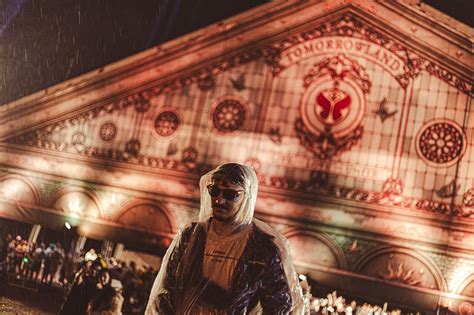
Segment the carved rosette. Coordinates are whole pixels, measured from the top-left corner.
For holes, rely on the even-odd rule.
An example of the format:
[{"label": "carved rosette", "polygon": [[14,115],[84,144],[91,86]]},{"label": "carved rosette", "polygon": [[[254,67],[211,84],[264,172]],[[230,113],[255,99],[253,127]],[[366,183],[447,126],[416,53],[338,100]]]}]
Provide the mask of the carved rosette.
[{"label": "carved rosette", "polygon": [[141,147],[141,144],[139,140],[134,138],[128,141],[125,146],[125,152],[135,156],[138,155],[139,151]]},{"label": "carved rosette", "polygon": [[215,78],[210,73],[206,73],[202,75],[201,75],[198,80],[197,83],[198,88],[203,91],[207,91],[211,90],[215,87],[216,81],[215,83]]},{"label": "carved rosette", "polygon": [[72,135],[71,142],[72,144],[78,152],[82,152],[83,151],[85,147],[84,145],[86,137],[84,132],[78,131]]},{"label": "carved rosette", "polygon": [[308,74],[303,79],[305,90],[300,102],[300,109],[301,117],[295,121],[295,130],[302,145],[320,159],[329,159],[342,152],[348,150],[362,137],[363,129],[362,122],[366,112],[366,103],[365,94],[369,93],[371,86],[371,82],[365,68],[343,54],[326,58],[314,66]]},{"label": "carved rosette", "polygon": [[237,96],[233,95],[229,95],[218,98],[214,103],[213,108],[211,112],[211,119],[213,130],[223,134],[228,133],[234,132],[238,130],[242,130],[246,124],[248,120],[248,106],[247,101]]},{"label": "carved rosette", "polygon": [[99,128],[98,137],[100,141],[106,144],[108,144],[113,143],[117,136],[118,130],[117,124],[110,120],[102,123]]},{"label": "carved rosette", "polygon": [[[471,188],[464,193],[463,198],[463,206],[468,207],[474,207],[474,188]],[[474,212],[474,209],[473,210]]]},{"label": "carved rosette", "polygon": [[403,184],[401,179],[399,178],[389,178],[384,182],[383,186],[382,191],[384,197],[388,197],[399,196],[402,194],[403,190]]},{"label": "carved rosette", "polygon": [[431,166],[438,167],[448,167],[458,162],[464,153],[466,148],[466,137],[461,127],[456,122],[445,119],[436,119],[425,124],[419,131],[416,138],[416,150],[419,157],[426,163]]},{"label": "carved rosette", "polygon": [[188,147],[182,151],[182,158],[181,162],[187,167],[190,169],[194,169],[197,165],[198,152],[196,148],[192,147]]},{"label": "carved rosette", "polygon": [[135,104],[135,108],[137,112],[142,113],[146,112],[149,109],[150,105],[150,104],[148,100],[142,100],[144,101],[140,101],[136,103]]},{"label": "carved rosette", "polygon": [[181,115],[179,111],[173,108],[169,107],[165,107],[158,111],[154,116],[153,134],[160,139],[168,139],[176,136],[178,131],[181,127],[182,123],[182,119]]}]

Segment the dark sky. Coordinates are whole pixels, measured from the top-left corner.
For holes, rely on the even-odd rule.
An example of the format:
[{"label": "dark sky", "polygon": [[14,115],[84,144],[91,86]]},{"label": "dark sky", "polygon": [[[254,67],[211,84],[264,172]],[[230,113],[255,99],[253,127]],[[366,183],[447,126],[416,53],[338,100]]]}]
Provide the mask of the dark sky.
[{"label": "dark sky", "polygon": [[[267,2],[262,0],[65,0],[0,0],[0,105],[121,59],[179,36]],[[472,0],[425,0],[432,5],[472,25]]]},{"label": "dark sky", "polygon": [[0,105],[121,59],[202,27],[239,13],[266,2],[262,0],[235,0],[229,1],[187,0],[138,0],[134,1],[122,0],[0,0],[0,23],[0,98]]}]

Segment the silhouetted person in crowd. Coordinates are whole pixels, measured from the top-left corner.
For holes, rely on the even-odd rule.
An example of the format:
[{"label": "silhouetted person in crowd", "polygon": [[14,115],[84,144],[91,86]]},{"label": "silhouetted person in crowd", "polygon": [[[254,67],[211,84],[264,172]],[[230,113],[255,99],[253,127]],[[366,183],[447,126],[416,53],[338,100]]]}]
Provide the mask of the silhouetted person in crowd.
[{"label": "silhouetted person in crowd", "polygon": [[137,286],[138,277],[136,268],[136,264],[134,261],[130,261],[129,266],[124,268],[124,274],[122,278],[123,290],[124,301],[123,310],[126,313],[132,313],[134,308],[135,308],[138,301],[137,295],[137,291],[138,285]]},{"label": "silhouetted person in crowd", "polygon": [[7,270],[10,268],[11,260],[9,256],[9,245],[10,243],[13,239],[12,235],[8,233],[3,237],[2,238],[1,258],[2,260],[2,270]]},{"label": "silhouetted person in crowd", "polygon": [[103,258],[99,256],[94,260],[90,260],[89,256],[82,268],[77,272],[72,286],[60,311],[60,315],[72,315],[97,314],[120,315],[123,301],[123,298],[120,293],[121,289],[121,284],[112,286],[112,280],[108,272],[107,264]]},{"label": "silhouetted person in crowd", "polygon": [[55,245],[54,243],[50,243],[48,247],[45,249],[44,254],[44,265],[42,277],[42,283],[46,283],[50,284],[52,280],[51,269],[51,257],[52,253],[54,250]]},{"label": "silhouetted person in crowd", "polygon": [[36,282],[42,265],[44,263],[45,255],[44,250],[45,252],[45,244],[43,243],[38,244],[31,255],[32,259],[31,266],[29,272],[28,278]]},{"label": "silhouetted person in crowd", "polygon": [[9,243],[12,239],[12,238],[11,234],[5,234],[7,235],[2,235],[1,253],[2,269],[6,271],[8,268],[9,259],[8,258],[8,247]]},{"label": "silhouetted person in crowd", "polygon": [[51,284],[52,282],[57,283],[59,283],[60,273],[64,260],[64,251],[61,246],[60,243],[56,243],[52,250],[50,254],[50,269],[51,277],[49,283]]}]

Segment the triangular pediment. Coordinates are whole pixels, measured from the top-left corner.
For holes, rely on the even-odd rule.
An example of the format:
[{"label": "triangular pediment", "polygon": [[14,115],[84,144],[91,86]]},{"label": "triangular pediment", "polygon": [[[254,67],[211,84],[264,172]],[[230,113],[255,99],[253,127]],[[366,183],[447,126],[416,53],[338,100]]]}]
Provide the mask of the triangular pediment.
[{"label": "triangular pediment", "polygon": [[[361,33],[370,41],[385,45],[384,40],[400,44],[400,57],[406,59],[406,50],[420,54],[434,64],[425,66],[468,91],[470,86],[470,70],[474,65],[471,49],[472,43],[472,28],[462,27],[471,31],[466,34],[442,24],[436,24],[434,20],[400,1],[389,2],[381,1],[368,1],[364,4],[330,4],[324,1],[317,1],[306,3],[276,1],[156,47],[46,89],[5,105],[0,109],[2,125],[0,132],[0,139],[6,139],[40,127],[67,116],[76,115],[82,111],[96,107],[100,104],[114,102],[126,98],[132,93],[154,86],[159,86],[165,90],[174,89],[205,78],[213,64],[219,63],[221,68],[211,70],[215,72],[224,70],[220,61],[226,60],[233,64],[224,66],[231,67],[251,59],[263,57],[278,70],[278,54],[299,42],[308,41],[308,36],[328,36],[331,32],[351,36],[348,32]],[[404,20],[411,21],[413,25],[406,25]],[[354,20],[344,22],[344,16]],[[408,55],[410,63],[414,59]],[[155,94],[157,89],[151,89]]]}]

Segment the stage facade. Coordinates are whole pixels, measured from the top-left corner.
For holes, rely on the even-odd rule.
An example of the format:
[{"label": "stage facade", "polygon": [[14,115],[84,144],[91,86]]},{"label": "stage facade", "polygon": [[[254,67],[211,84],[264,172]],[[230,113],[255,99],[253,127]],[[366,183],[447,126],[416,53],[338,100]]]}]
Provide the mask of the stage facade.
[{"label": "stage facade", "polygon": [[0,151],[1,217],[61,230],[67,220],[80,235],[162,254],[179,228],[198,214],[200,176],[220,163],[234,161],[251,165],[258,172],[260,187],[256,215],[278,229],[289,239],[298,269],[315,280],[317,294],[336,289],[341,295],[422,311],[433,311],[442,305],[456,311],[474,304],[474,109],[472,105],[472,28],[407,1],[275,1],[0,107]]}]

